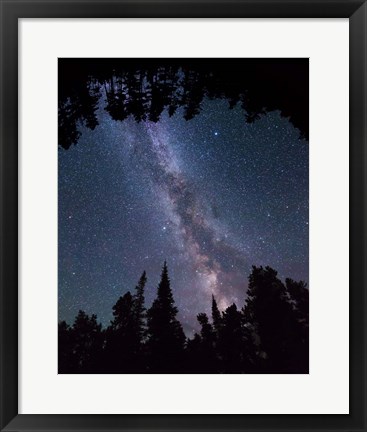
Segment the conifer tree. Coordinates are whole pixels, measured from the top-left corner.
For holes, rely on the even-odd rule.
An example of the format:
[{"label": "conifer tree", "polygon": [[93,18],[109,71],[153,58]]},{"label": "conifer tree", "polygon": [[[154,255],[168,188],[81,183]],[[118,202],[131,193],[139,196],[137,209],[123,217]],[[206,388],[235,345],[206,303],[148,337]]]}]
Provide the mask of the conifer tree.
[{"label": "conifer tree", "polygon": [[214,328],[218,336],[220,332],[222,324],[222,317],[217,305],[216,299],[215,298],[213,294],[212,297],[212,319]]},{"label": "conifer tree", "polygon": [[147,280],[146,273],[145,270],[139,280],[138,284],[135,288],[135,294],[133,297],[133,302],[132,306],[133,310],[133,318],[135,322],[135,333],[137,345],[141,345],[142,344],[146,334],[146,322],[145,324],[146,310],[144,305],[145,301],[144,293],[145,287]]},{"label": "conifer tree", "polygon": [[212,325],[209,321],[208,316],[204,313],[200,313],[197,317],[198,322],[201,326],[201,330],[200,335],[201,341],[200,346],[198,352],[197,359],[198,365],[197,372],[202,373],[215,373],[218,366],[217,358],[215,350],[215,333]]},{"label": "conifer tree", "polygon": [[130,333],[133,329],[133,298],[129,290],[128,292],[121,296],[113,307],[113,312],[114,320],[110,323],[114,330],[120,332],[121,335],[126,335]]},{"label": "conifer tree", "polygon": [[99,354],[102,348],[101,325],[97,323],[97,317],[95,314],[88,316],[84,311],[80,310],[75,319],[73,326],[71,330],[73,343],[73,362],[76,372],[87,373],[93,371],[97,367],[96,363],[99,357]]},{"label": "conifer tree", "polygon": [[59,322],[59,373],[308,373],[309,342],[308,337],[308,290],[305,283],[286,278],[285,285],[277,276],[277,272],[269,267],[253,267],[249,280],[246,303],[241,312],[234,303],[221,313],[212,295],[212,324],[205,313],[198,314],[197,319],[201,327],[200,334],[195,334],[193,339],[186,341],[182,326],[177,318],[178,310],[175,305],[166,262],[163,267],[156,298],[147,313],[144,306],[144,291],[147,279],[145,271],[140,278],[133,295],[129,292],[120,297],[113,307],[113,319],[109,327],[103,331],[95,315],[89,316],[80,310],[71,327],[65,321]]},{"label": "conifer tree", "polygon": [[135,332],[135,324],[133,310],[133,297],[129,291],[122,296],[121,296],[113,307],[113,314],[114,318],[110,326],[107,330],[106,353],[106,362],[112,373],[131,372],[134,367],[134,362],[137,350]]},{"label": "conifer tree", "polygon": [[220,350],[223,363],[223,371],[229,373],[240,373],[243,362],[242,361],[243,355],[246,353],[243,353],[243,335],[241,321],[241,314],[237,309],[236,305],[234,303],[223,312],[223,318],[222,329],[220,334],[220,338],[218,342],[218,349]]},{"label": "conifer tree", "polygon": [[293,364],[292,369],[300,373],[308,372],[309,368],[309,291],[306,284],[302,281],[297,282],[289,278],[285,280],[287,290],[293,310],[294,316],[296,322],[293,334],[294,338],[293,343],[293,350],[291,361]]},{"label": "conifer tree", "polygon": [[185,341],[185,336],[181,324],[176,318],[178,310],[175,305],[168,275],[168,271],[166,262],[164,262],[160,282],[157,291],[157,296],[147,314],[148,320],[148,345],[151,358],[151,363],[150,367],[152,372],[169,372],[178,371],[181,363]]},{"label": "conifer tree", "polygon": [[269,267],[259,267],[253,266],[252,272],[249,277],[249,282],[247,294],[246,304],[243,310],[245,322],[250,330],[257,335],[259,342],[260,357],[264,358],[265,373],[289,373],[289,363],[292,353],[292,343],[296,336],[294,333],[297,327],[297,323],[290,304],[285,286],[279,279],[275,270]]}]

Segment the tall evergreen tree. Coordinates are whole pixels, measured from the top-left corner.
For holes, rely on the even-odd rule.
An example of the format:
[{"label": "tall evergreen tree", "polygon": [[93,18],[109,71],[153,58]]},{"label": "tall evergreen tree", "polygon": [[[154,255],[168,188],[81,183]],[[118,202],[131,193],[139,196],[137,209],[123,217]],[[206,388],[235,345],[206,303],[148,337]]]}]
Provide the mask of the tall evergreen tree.
[{"label": "tall evergreen tree", "polygon": [[83,311],[81,309],[75,319],[71,332],[73,347],[73,369],[78,373],[89,373],[98,369],[98,363],[102,348],[102,339],[101,324],[97,323],[97,315],[93,315],[89,316]]},{"label": "tall evergreen tree", "polygon": [[212,297],[212,315],[213,325],[215,330],[217,334],[219,334],[221,329],[222,323],[222,317],[217,305],[216,299],[215,298],[213,294]]},{"label": "tall evergreen tree", "polygon": [[175,305],[168,275],[168,271],[166,262],[164,262],[160,282],[157,291],[157,296],[147,314],[148,332],[149,337],[148,342],[148,346],[151,358],[150,368],[152,372],[178,372],[181,366],[185,340],[186,339],[180,322],[176,318],[178,310]]},{"label": "tall evergreen tree", "polygon": [[133,308],[133,298],[129,290],[128,292],[121,296],[113,307],[113,314],[114,318],[111,323],[111,327],[116,331],[120,332],[123,336],[131,334],[133,330],[134,325]]},{"label": "tall evergreen tree", "polygon": [[212,325],[209,321],[208,316],[204,313],[200,313],[197,317],[198,322],[201,326],[201,330],[200,334],[201,340],[200,348],[198,354],[198,367],[197,372],[204,373],[215,373],[218,367],[218,363],[215,348],[215,333]]},{"label": "tall evergreen tree", "polygon": [[132,306],[133,310],[133,318],[135,322],[135,328],[134,330],[138,345],[142,344],[146,334],[146,325],[145,321],[146,315],[144,290],[147,280],[146,273],[145,270],[139,280],[138,284],[135,288],[135,294],[133,297],[133,302]]},{"label": "tall evergreen tree", "polygon": [[112,373],[132,372],[134,368],[134,361],[136,357],[137,347],[135,333],[135,323],[133,311],[133,297],[129,291],[120,297],[113,307],[113,314],[114,318],[107,330],[106,353],[106,363]]},{"label": "tall evergreen tree", "polygon": [[243,344],[241,320],[241,314],[237,309],[236,305],[232,303],[223,313],[223,323],[218,344],[218,350],[220,351],[223,362],[223,371],[228,373],[240,373],[242,364],[242,352]]},{"label": "tall evergreen tree", "polygon": [[269,267],[254,267],[249,277],[249,282],[247,294],[246,304],[243,310],[245,321],[250,329],[256,334],[259,339],[260,356],[264,359],[264,368],[263,372],[270,373],[286,373],[297,372],[290,369],[290,360],[292,355],[293,343],[296,338],[297,328],[297,323],[290,304],[285,286],[278,278],[275,270]]}]

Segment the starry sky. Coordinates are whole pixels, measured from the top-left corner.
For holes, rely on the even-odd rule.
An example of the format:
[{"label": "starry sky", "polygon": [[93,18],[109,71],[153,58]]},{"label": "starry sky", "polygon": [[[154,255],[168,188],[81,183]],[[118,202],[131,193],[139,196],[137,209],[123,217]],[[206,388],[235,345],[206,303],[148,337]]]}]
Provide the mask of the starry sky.
[{"label": "starry sky", "polygon": [[179,312],[178,316],[188,337],[197,329],[196,315],[200,312],[210,313],[212,293],[216,297],[221,310],[234,302],[241,308],[246,298],[247,280],[252,265],[269,265],[277,270],[281,279],[287,277],[308,282],[308,231],[309,162],[308,141],[300,138],[299,131],[277,111],[268,113],[252,124],[245,123],[243,109],[228,109],[228,101],[220,100],[204,100],[201,113],[187,122],[179,111],[171,118],[163,113],[159,122],[135,122],[131,117],[122,122],[115,122],[101,107],[98,111],[99,126],[94,130],[81,128],[82,135],[78,143],[67,150],[59,148],[59,318],[72,323],[79,309],[96,314],[102,325],[108,325],[112,315],[112,308],[119,296],[134,288],[144,269],[147,273],[146,306],[150,305],[155,296],[163,262],[167,260],[172,289]]}]

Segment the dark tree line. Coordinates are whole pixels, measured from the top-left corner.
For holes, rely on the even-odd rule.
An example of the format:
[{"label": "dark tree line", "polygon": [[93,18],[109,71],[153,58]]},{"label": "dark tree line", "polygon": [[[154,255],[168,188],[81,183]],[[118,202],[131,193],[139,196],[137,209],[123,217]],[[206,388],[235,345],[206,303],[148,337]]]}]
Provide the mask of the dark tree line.
[{"label": "dark tree line", "polygon": [[205,312],[197,316],[201,329],[192,339],[186,338],[181,324],[177,318],[178,309],[175,305],[166,263],[164,263],[156,298],[149,310],[145,308],[144,294],[147,278],[144,271],[133,293],[129,292],[120,297],[113,307],[113,319],[105,330],[98,324],[96,315],[89,316],[80,310],[71,327],[64,321],[59,323],[59,338],[58,363],[59,373],[309,373],[309,356],[308,319],[309,311],[308,290],[305,283],[287,279],[284,284],[277,276],[277,272],[269,267],[253,267],[250,275],[246,301],[241,310],[234,303],[222,312],[218,308],[216,299],[212,296],[211,321]]},{"label": "dark tree line", "polygon": [[183,108],[183,116],[188,121],[201,112],[203,99],[227,99],[229,108],[239,105],[244,111],[244,118],[249,122],[253,122],[266,112],[278,110],[298,128],[302,137],[308,138],[308,107],[309,103],[308,59],[120,59],[59,59],[59,106],[58,110],[59,122],[59,145],[66,149],[77,142],[80,136],[79,128],[81,124],[93,130],[98,124],[96,113],[101,100],[104,108],[114,120],[122,121],[131,116],[138,122],[147,120],[157,122],[165,109],[171,117],[179,108]]}]

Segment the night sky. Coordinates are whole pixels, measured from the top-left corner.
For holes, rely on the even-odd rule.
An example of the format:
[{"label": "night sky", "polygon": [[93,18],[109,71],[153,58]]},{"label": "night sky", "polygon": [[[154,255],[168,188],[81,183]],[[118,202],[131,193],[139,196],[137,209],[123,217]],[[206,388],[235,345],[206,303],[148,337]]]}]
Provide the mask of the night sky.
[{"label": "night sky", "polygon": [[222,309],[235,302],[240,309],[246,298],[247,279],[253,265],[269,265],[277,270],[281,279],[287,277],[308,282],[308,141],[300,139],[299,131],[275,110],[250,125],[245,122],[243,109],[228,109],[228,102],[223,100],[205,100],[201,113],[187,122],[179,111],[171,119],[164,113],[158,123],[145,122],[137,123],[131,118],[116,123],[101,107],[98,112],[99,125],[94,131],[81,127],[82,135],[78,143],[67,150],[59,149],[59,316],[71,324],[79,309],[97,314],[98,320],[107,326],[112,316],[112,308],[119,296],[134,288],[144,269],[147,273],[146,302],[148,308],[155,296],[163,262],[167,261],[174,297],[179,310],[179,318],[188,336],[197,328],[196,315],[200,312],[210,312],[212,293]]}]

